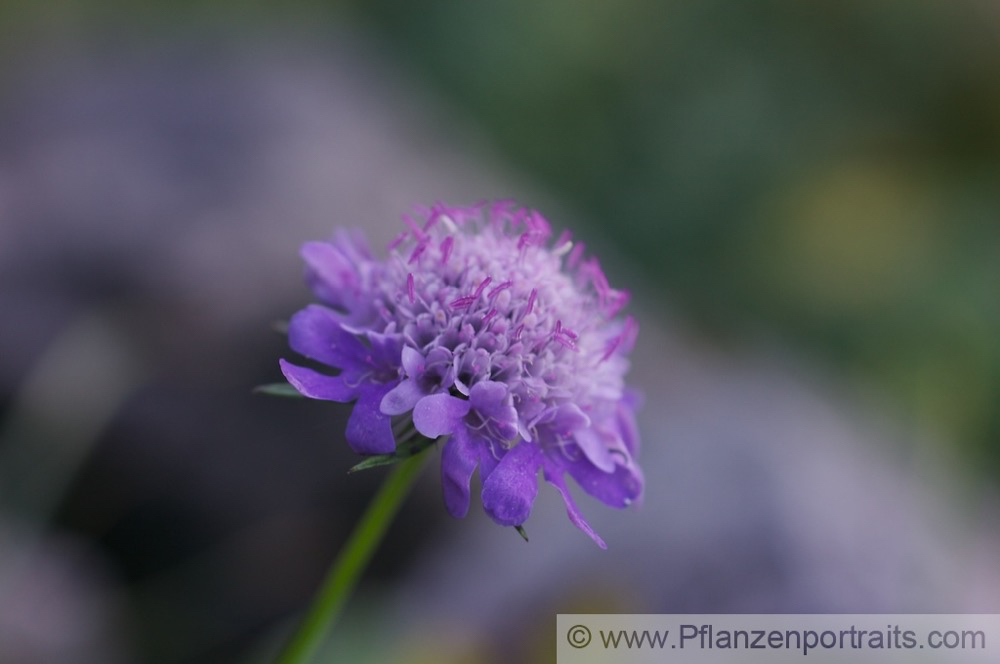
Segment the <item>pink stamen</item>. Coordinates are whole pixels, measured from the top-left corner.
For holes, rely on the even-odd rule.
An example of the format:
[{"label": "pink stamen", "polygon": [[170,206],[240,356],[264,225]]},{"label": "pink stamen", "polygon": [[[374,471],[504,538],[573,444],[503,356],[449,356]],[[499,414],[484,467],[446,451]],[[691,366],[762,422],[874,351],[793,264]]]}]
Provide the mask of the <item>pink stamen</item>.
[{"label": "pink stamen", "polygon": [[474,292],[473,297],[477,299],[481,295],[484,290],[492,281],[491,277],[487,276],[481,283],[478,287],[476,291]]},{"label": "pink stamen", "polygon": [[610,290],[609,283],[600,265],[599,261],[595,258],[591,258],[587,263],[585,267],[595,288],[602,296],[606,296]]},{"label": "pink stamen", "polygon": [[420,242],[414,249],[407,263],[413,263],[423,254],[426,249],[428,245],[428,238],[424,237]]},{"label": "pink stamen", "polygon": [[628,316],[624,323],[624,327],[621,333],[609,341],[605,352],[600,361],[603,362],[610,358],[619,347],[623,347],[626,351],[629,345],[634,343],[637,331],[637,326],[632,316]]},{"label": "pink stamen", "polygon": [[631,347],[634,346],[638,333],[639,326],[631,315],[625,319],[625,328],[623,331],[623,340],[626,350],[631,350]]},{"label": "pink stamen", "polygon": [[398,247],[406,238],[410,233],[407,231],[403,231],[391,241],[387,247],[387,251],[391,251]]},{"label": "pink stamen", "polygon": [[621,343],[621,334],[617,335],[608,342],[604,355],[601,357],[600,362],[604,362],[610,358]]},{"label": "pink stamen", "polygon": [[574,351],[578,351],[576,344],[571,340],[561,335],[557,335],[552,337],[555,341],[567,348]]},{"label": "pink stamen", "polygon": [[572,249],[567,259],[567,266],[572,269],[579,263],[585,250],[585,244],[581,242]]},{"label": "pink stamen", "polygon": [[475,203],[471,206],[468,209],[477,213],[481,213],[484,208],[489,204],[489,199],[480,199]]},{"label": "pink stamen", "polygon": [[422,229],[425,232],[429,231],[440,219],[443,216],[447,214],[447,208],[443,203],[437,202],[432,206],[430,214]]},{"label": "pink stamen", "polygon": [[403,214],[402,217],[404,221],[411,230],[415,239],[420,240],[426,239],[426,234],[409,214]]},{"label": "pink stamen", "polygon": [[608,281],[601,268],[598,260],[592,257],[581,266],[579,272],[584,278],[588,278],[598,296],[599,305],[602,310],[606,310],[608,305],[608,297],[614,293],[609,285]]},{"label": "pink stamen", "polygon": [[609,318],[614,316],[627,305],[631,298],[631,296],[629,292],[625,290],[611,290],[609,294],[609,301],[606,308],[605,315],[609,317]]},{"label": "pink stamen", "polygon": [[512,281],[508,280],[500,284],[492,289],[488,294],[488,298],[491,302],[500,292],[512,286]]},{"label": "pink stamen", "polygon": [[441,256],[441,263],[443,264],[447,263],[449,257],[453,247],[454,237],[448,236],[442,241],[440,246]]},{"label": "pink stamen", "polygon": [[465,307],[467,308],[476,301],[473,296],[464,296],[459,298],[458,298],[450,303],[449,306],[454,309]]},{"label": "pink stamen", "polygon": [[409,273],[407,277],[407,289],[410,303],[412,304],[415,303],[415,288],[414,277],[412,273]]},{"label": "pink stamen", "polygon": [[544,244],[550,238],[552,233],[550,224],[542,214],[532,209],[528,222],[533,234],[537,240],[539,245]]},{"label": "pink stamen", "polygon": [[570,330],[562,328],[561,320],[557,320],[550,338],[553,339],[565,347],[575,351],[577,348],[574,342],[577,335]]},{"label": "pink stamen", "polygon": [[530,294],[526,310],[524,315],[526,316],[532,313],[534,305],[536,300],[537,294],[537,288],[533,288]]},{"label": "pink stamen", "polygon": [[493,317],[497,315],[498,311],[496,308],[491,308],[489,312],[484,316],[482,321],[485,326]]},{"label": "pink stamen", "polygon": [[522,224],[526,218],[528,213],[524,208],[519,208],[510,218],[511,226],[514,230]]},{"label": "pink stamen", "polygon": [[514,205],[514,201],[509,199],[495,201],[491,206],[490,211],[490,221],[496,228],[500,228],[505,218],[509,213],[510,208]]},{"label": "pink stamen", "polygon": [[482,219],[483,211],[489,204],[489,200],[483,199],[468,207],[454,207],[449,212],[449,216],[454,220],[457,225],[462,226],[468,219],[472,219],[478,217]]},{"label": "pink stamen", "polygon": [[513,337],[515,341],[519,340],[523,331],[524,327],[524,324],[519,324],[521,325],[518,325],[514,332],[514,333]]}]

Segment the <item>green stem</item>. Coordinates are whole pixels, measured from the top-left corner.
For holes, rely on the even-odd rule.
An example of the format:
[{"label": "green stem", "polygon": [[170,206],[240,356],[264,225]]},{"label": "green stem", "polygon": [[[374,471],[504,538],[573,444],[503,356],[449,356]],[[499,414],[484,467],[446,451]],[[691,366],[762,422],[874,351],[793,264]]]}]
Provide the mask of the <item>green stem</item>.
[{"label": "green stem", "polygon": [[331,567],[300,626],[276,661],[276,664],[303,664],[312,656],[336,620],[348,597],[358,581],[420,471],[425,454],[419,454],[397,464],[380,489],[352,533],[347,543]]}]

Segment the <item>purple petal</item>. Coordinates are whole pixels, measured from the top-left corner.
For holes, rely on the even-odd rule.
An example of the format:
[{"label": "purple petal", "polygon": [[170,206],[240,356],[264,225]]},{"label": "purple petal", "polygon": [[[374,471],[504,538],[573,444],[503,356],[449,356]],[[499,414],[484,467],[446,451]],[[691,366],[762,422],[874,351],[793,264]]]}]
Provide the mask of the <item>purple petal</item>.
[{"label": "purple petal", "polygon": [[574,437],[579,447],[591,464],[602,471],[609,473],[614,470],[616,463],[608,448],[602,438],[601,434],[593,428],[579,429],[575,434]]},{"label": "purple petal", "polygon": [[339,228],[334,232],[334,236],[331,244],[338,248],[352,263],[359,264],[368,260],[372,260],[373,256],[365,235],[361,229],[357,228]]},{"label": "purple petal", "polygon": [[365,366],[364,359],[368,353],[363,344],[353,335],[343,329],[336,313],[325,307],[318,305],[310,305],[295,314],[289,324],[289,343],[292,349],[305,356],[331,366],[346,369],[359,369]]},{"label": "purple petal", "polygon": [[417,378],[424,370],[424,357],[416,350],[409,346],[404,346],[401,355],[402,365],[408,378]]},{"label": "purple petal", "polygon": [[590,426],[591,420],[589,416],[585,413],[574,402],[570,402],[559,405],[549,426],[558,433],[561,437],[568,437],[575,431]]},{"label": "purple petal", "polygon": [[[478,348],[454,355],[454,370],[455,374],[454,387],[463,395],[470,396],[470,387],[481,377],[488,373],[491,361],[489,352],[482,348]],[[459,337],[460,343],[469,344],[475,335],[472,325],[466,324],[460,328]]]},{"label": "purple petal", "polygon": [[603,549],[607,549],[607,545],[603,540],[591,527],[583,517],[579,510],[566,485],[561,471],[557,469],[546,467],[543,474],[547,482],[554,486],[562,496],[567,510],[567,514],[571,522],[591,538],[597,545]]},{"label": "purple petal", "polygon": [[517,423],[517,427],[518,433],[524,441],[529,442],[533,442],[533,437],[529,428],[520,418]]},{"label": "purple petal", "polygon": [[424,397],[413,407],[413,422],[416,429],[422,434],[433,439],[453,432],[463,417],[469,412],[470,406],[467,400],[457,398],[444,393]]},{"label": "purple petal", "polygon": [[380,407],[381,412],[390,416],[400,415],[413,409],[417,402],[425,395],[415,380],[406,379],[387,393],[381,402]]},{"label": "purple petal", "polygon": [[641,405],[641,396],[635,390],[627,389],[623,399],[618,405],[617,410],[618,427],[625,446],[629,453],[634,457],[638,454],[640,443],[638,428],[636,421],[635,413]]},{"label": "purple petal", "polygon": [[358,388],[349,386],[344,382],[341,376],[329,376],[307,368],[301,367],[280,359],[279,364],[283,374],[291,385],[304,396],[316,399],[329,400],[344,403],[354,400],[358,394]]},{"label": "purple petal", "polygon": [[633,463],[615,466],[613,472],[604,472],[583,459],[573,462],[566,461],[564,456],[558,460],[585,492],[612,507],[623,508],[641,499],[643,490],[644,478],[638,466]]},{"label": "purple petal", "polygon": [[369,364],[385,373],[389,373],[394,377],[398,375],[398,368],[401,363],[402,340],[399,334],[384,334],[365,330],[364,334],[371,348]]},{"label": "purple petal", "polygon": [[483,483],[482,499],[485,510],[498,524],[508,526],[521,525],[530,514],[538,489],[537,472],[543,458],[537,446],[522,442],[509,451]]},{"label": "purple petal", "polygon": [[360,454],[387,454],[395,451],[395,441],[392,433],[390,416],[380,412],[380,404],[385,395],[395,386],[391,383],[381,384],[366,383],[360,386],[360,395],[348,421],[346,432],[346,439],[351,448]]},{"label": "purple petal", "polygon": [[442,482],[445,502],[448,511],[453,517],[462,518],[468,513],[470,499],[470,482],[483,450],[484,441],[470,434],[466,427],[459,426],[447,441],[442,452],[441,461]]},{"label": "purple petal", "polygon": [[508,389],[506,383],[491,381],[482,381],[474,385],[470,393],[470,399],[474,407],[482,412],[482,408],[487,408],[492,405],[502,402],[507,395]]},{"label": "purple petal", "polygon": [[472,407],[486,419],[492,419],[498,422],[513,424],[517,419],[517,412],[507,398],[508,388],[505,383],[490,381],[481,381],[473,386],[470,392],[469,399]]},{"label": "purple petal", "polygon": [[479,466],[480,481],[484,483],[499,463],[501,456],[494,451],[499,447],[502,451],[501,454],[505,454],[507,450],[491,440],[484,440],[480,456],[480,468]]},{"label": "purple petal", "polygon": [[358,290],[359,280],[356,267],[346,255],[331,243],[325,242],[308,242],[301,247],[300,254],[307,265],[307,279],[319,298],[341,308],[349,309],[346,296]]}]

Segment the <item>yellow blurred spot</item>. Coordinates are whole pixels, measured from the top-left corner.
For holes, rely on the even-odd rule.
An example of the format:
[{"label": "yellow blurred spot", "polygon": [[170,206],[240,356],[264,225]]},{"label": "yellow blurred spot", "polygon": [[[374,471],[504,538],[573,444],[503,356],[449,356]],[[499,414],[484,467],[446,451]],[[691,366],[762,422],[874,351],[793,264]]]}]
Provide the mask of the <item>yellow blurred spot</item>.
[{"label": "yellow blurred spot", "polygon": [[761,256],[779,292],[798,300],[810,310],[817,309],[829,313],[850,313],[886,304],[917,286],[921,275],[934,256],[939,233],[934,221],[935,202],[931,190],[920,175],[902,164],[873,159],[838,164],[793,188],[778,206],[772,251]]}]

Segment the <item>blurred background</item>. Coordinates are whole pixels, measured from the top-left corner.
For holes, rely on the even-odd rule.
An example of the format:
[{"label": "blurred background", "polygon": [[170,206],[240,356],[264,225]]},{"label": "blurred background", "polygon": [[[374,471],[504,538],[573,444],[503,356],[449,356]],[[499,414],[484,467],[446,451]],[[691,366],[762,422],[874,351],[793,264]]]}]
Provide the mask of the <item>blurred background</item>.
[{"label": "blurred background", "polygon": [[641,421],[647,494],[644,506],[621,514],[584,498],[582,507],[611,548],[601,553],[568,523],[556,493],[542,489],[525,544],[475,508],[463,522],[444,515],[436,467],[428,470],[379,554],[326,653],[328,662],[553,662],[556,612],[999,612],[1000,588],[1000,7],[984,0],[929,3],[892,1],[506,2],[156,2],[4,0],[0,16],[0,662],[264,662],[294,621],[383,474],[344,475],[355,460],[341,439],[347,407],[255,397],[251,387],[280,379],[276,358],[290,355],[272,325],[309,301],[296,248],[341,226],[362,226],[377,249],[399,230],[399,215],[419,203],[513,197],[544,212],[556,228],[570,227],[603,259],[613,285],[631,289],[641,329],[632,380],[647,396]]}]

